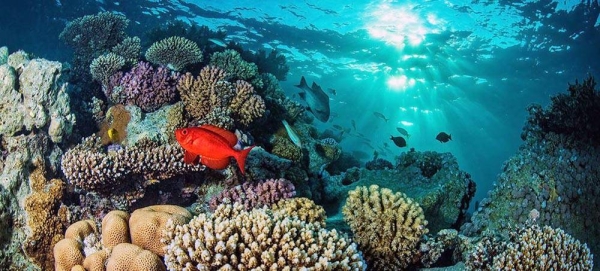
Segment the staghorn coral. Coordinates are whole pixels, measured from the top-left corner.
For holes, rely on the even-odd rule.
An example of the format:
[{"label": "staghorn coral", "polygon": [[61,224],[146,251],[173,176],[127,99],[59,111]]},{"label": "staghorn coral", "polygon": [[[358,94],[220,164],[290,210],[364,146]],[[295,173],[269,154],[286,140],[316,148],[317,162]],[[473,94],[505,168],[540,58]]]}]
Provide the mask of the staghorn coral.
[{"label": "staghorn coral", "polygon": [[243,205],[221,204],[213,214],[200,214],[186,225],[178,226],[168,223],[163,239],[166,246],[165,262],[169,270],[228,270],[294,270],[298,269],[333,270],[364,270],[365,265],[354,243],[334,230],[330,231],[323,229],[318,223],[308,223],[296,217],[291,217],[279,212],[271,212],[262,207],[245,212]]},{"label": "staghorn coral", "polygon": [[150,180],[164,180],[185,173],[202,171],[204,167],[200,165],[192,165],[183,163],[183,152],[179,144],[170,144],[158,146],[151,144],[142,144],[129,148],[124,148],[106,153],[101,144],[99,138],[90,137],[84,139],[82,143],[67,151],[62,158],[61,167],[67,179],[77,187],[85,190],[103,193],[109,193],[117,189],[119,184],[124,187],[131,186],[140,179],[145,183]]},{"label": "staghorn coral", "polygon": [[174,36],[156,42],[151,45],[146,52],[146,59],[155,64],[160,64],[176,71],[182,71],[187,65],[198,63],[202,61],[202,51],[196,43],[183,37]]},{"label": "staghorn coral", "polygon": [[376,184],[369,187],[361,186],[350,192],[346,203],[343,207],[344,220],[348,223],[354,235],[354,239],[365,254],[365,258],[369,264],[369,268],[373,270],[395,270],[407,268],[419,260],[418,245],[422,238],[428,231],[426,227],[427,223],[424,217],[423,211],[418,204],[401,192],[394,193],[389,189],[384,188],[380,189]]},{"label": "staghorn coral", "polygon": [[265,106],[261,97],[255,94],[252,86],[245,82],[241,81],[233,83],[226,80],[228,74],[223,70],[213,66],[206,66],[201,70],[199,75],[195,78],[191,73],[187,73],[181,77],[177,85],[178,90],[185,105],[186,112],[196,123],[209,124],[213,124],[226,129],[233,128],[218,125],[214,120],[232,118],[246,126],[265,112]]},{"label": "staghorn coral", "polygon": [[145,112],[151,112],[156,110],[166,104],[172,103],[177,97],[176,85],[179,78],[179,74],[173,72],[162,66],[155,69],[147,62],[139,62],[132,70],[126,73],[119,72],[110,77],[108,86],[104,88],[106,97],[112,102],[118,104],[118,103],[135,105],[141,108]]},{"label": "staghorn coral", "polygon": [[125,59],[121,56],[115,53],[108,53],[100,56],[96,58],[91,62],[90,67],[90,72],[93,79],[99,81],[103,86],[107,86],[109,82],[111,76],[120,70],[125,64]]},{"label": "staghorn coral", "polygon": [[269,179],[256,182],[246,182],[241,185],[238,185],[225,190],[211,198],[209,204],[211,209],[214,210],[222,203],[232,203],[236,202],[242,204],[248,210],[258,207],[274,204],[282,199],[290,198],[295,195],[295,187],[290,181],[283,179]]},{"label": "staghorn coral", "polygon": [[30,174],[30,184],[32,192],[25,200],[25,206],[24,208],[27,213],[26,223],[28,230],[26,239],[22,244],[23,251],[39,266],[45,271],[55,265],[51,252],[54,246],[59,240],[63,239],[63,232],[67,218],[67,208],[61,202],[64,192],[65,184],[59,179],[46,180],[42,169],[37,168]]},{"label": "staghorn coral", "polygon": [[506,250],[495,257],[493,261],[493,270],[514,270],[518,271],[531,270],[592,270],[593,264],[593,258],[587,246],[581,243],[560,229],[554,229],[548,226],[540,228],[537,224],[533,226],[519,229],[511,234],[511,242],[507,245]]}]

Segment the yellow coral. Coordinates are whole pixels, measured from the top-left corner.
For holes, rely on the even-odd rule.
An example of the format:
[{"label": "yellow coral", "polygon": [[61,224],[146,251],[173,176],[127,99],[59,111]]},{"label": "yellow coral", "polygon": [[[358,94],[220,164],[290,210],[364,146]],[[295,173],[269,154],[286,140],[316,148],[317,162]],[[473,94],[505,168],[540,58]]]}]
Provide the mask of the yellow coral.
[{"label": "yellow coral", "polygon": [[303,198],[292,198],[281,200],[271,206],[272,210],[276,212],[282,212],[289,216],[297,217],[303,221],[310,223],[317,223],[324,227],[325,227],[326,214],[324,208],[318,205],[313,201],[307,198],[301,197]]},{"label": "yellow coral", "polygon": [[44,270],[51,269],[54,265],[54,259],[52,253],[54,245],[62,239],[68,212],[66,207],[61,202],[65,186],[64,181],[57,179],[46,181],[42,168],[36,168],[30,175],[30,182],[32,193],[25,198],[25,210],[27,214],[27,221],[28,233],[25,242],[22,244],[22,248],[28,257],[29,257]]},{"label": "yellow coral", "polygon": [[419,205],[402,193],[394,193],[389,189],[380,189],[377,185],[373,185],[368,188],[363,185],[350,192],[342,211],[345,220],[349,225],[354,235],[354,239],[365,254],[365,258],[373,270],[397,270],[406,268],[418,260],[417,246],[423,235],[429,232],[426,228],[427,222],[424,217],[423,211]]}]

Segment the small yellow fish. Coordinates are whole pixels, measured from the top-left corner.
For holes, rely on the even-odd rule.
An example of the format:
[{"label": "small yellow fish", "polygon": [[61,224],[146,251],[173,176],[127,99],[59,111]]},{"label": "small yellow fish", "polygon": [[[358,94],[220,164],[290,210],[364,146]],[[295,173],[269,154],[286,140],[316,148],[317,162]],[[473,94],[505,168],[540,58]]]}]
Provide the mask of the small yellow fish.
[{"label": "small yellow fish", "polygon": [[118,142],[120,138],[119,135],[118,131],[115,128],[111,128],[107,130],[108,137],[112,143],[114,143]]}]

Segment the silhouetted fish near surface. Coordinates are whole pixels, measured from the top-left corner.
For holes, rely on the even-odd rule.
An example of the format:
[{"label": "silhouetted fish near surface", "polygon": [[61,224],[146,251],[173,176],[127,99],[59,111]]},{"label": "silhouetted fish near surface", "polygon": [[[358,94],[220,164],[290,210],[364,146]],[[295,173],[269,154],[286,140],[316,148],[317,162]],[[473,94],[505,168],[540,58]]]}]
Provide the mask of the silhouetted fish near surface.
[{"label": "silhouetted fish near surface", "polygon": [[337,91],[336,90],[332,88],[328,88],[328,90],[331,94],[335,96],[336,94],[337,96]]},{"label": "silhouetted fish near surface", "polygon": [[400,127],[397,127],[398,132],[403,135],[407,137],[408,138],[410,137],[410,133],[409,135],[408,132],[404,129]]},{"label": "silhouetted fish near surface", "polygon": [[396,146],[401,147],[406,147],[407,145],[406,140],[402,137],[399,136],[397,137],[390,136],[392,137],[390,138],[394,143]]},{"label": "silhouetted fish near surface", "polygon": [[320,121],[325,122],[329,119],[330,113],[329,97],[321,88],[321,87],[314,82],[310,88],[307,84],[304,75],[301,78],[300,84],[295,86],[303,90],[299,95],[306,102],[308,106],[308,110]]},{"label": "silhouetted fish near surface", "polygon": [[441,141],[439,142],[445,143],[451,140],[452,140],[451,135],[444,132],[440,132],[436,137],[436,140]]},{"label": "silhouetted fish near surface", "polygon": [[385,117],[382,113],[376,112],[374,112],[374,114],[375,116],[384,120],[385,120],[386,123],[389,119]]}]

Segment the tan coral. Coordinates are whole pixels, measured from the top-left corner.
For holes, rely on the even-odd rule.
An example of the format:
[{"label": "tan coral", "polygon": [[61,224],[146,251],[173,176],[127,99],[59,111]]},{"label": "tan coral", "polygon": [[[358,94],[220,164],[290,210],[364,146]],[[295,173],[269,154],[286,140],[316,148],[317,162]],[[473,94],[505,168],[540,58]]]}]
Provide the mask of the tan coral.
[{"label": "tan coral", "polygon": [[58,243],[56,243],[53,249],[55,264],[54,269],[57,271],[70,271],[74,266],[82,264],[84,260],[83,249],[81,243],[74,239],[68,238],[60,240]]},{"label": "tan coral", "polygon": [[92,220],[83,220],[74,223],[69,226],[65,232],[64,237],[73,239],[82,242],[85,238],[91,234],[98,232],[95,222]]},{"label": "tan coral", "polygon": [[65,185],[63,181],[58,179],[54,179],[47,181],[41,168],[36,168],[30,175],[30,182],[32,193],[25,198],[25,210],[27,214],[27,224],[28,230],[26,239],[21,246],[27,256],[31,258],[35,263],[43,269],[51,269],[54,265],[53,252],[53,246],[64,237],[63,233],[67,219],[68,210],[61,202],[63,196]]},{"label": "tan coral", "polygon": [[276,212],[281,212],[289,216],[297,217],[303,221],[310,223],[317,223],[324,227],[325,227],[326,214],[324,209],[322,206],[315,204],[315,202],[307,198],[302,197],[300,198],[292,198],[281,200],[271,206],[272,210]]},{"label": "tan coral", "polygon": [[135,245],[126,243],[122,243],[115,246],[107,262],[106,269],[108,271],[155,271],[166,270],[165,266],[159,257],[155,254],[147,250],[145,250]]},{"label": "tan coral", "polygon": [[101,250],[86,256],[83,262],[83,267],[88,271],[104,271],[105,269],[105,264],[109,257],[110,256],[107,250]]},{"label": "tan coral", "polygon": [[236,94],[231,102],[230,106],[233,111],[236,115],[237,119],[244,125],[248,125],[254,120],[261,117],[264,113],[266,109],[265,103],[261,96],[257,95],[254,90],[253,86],[249,83],[241,80],[237,80],[234,84],[236,90]]},{"label": "tan coral", "polygon": [[162,233],[162,230],[166,228],[167,221],[171,220],[178,225],[187,223],[192,218],[192,214],[183,207],[172,205],[155,205],[135,210],[131,215],[129,222],[132,243],[163,257],[164,253],[163,247],[165,246],[160,241]]},{"label": "tan coral", "polygon": [[102,242],[103,246],[107,248],[111,248],[118,244],[123,243],[130,243],[131,241],[129,230],[129,221],[130,215],[126,212],[118,210],[113,210],[104,217],[102,221]]},{"label": "tan coral", "polygon": [[349,225],[354,235],[354,239],[359,245],[365,256],[370,267],[374,270],[394,270],[405,269],[419,259],[417,246],[425,233],[429,232],[426,228],[427,222],[424,217],[423,212],[420,205],[402,193],[394,193],[389,189],[380,189],[377,185],[373,185],[368,188],[363,185],[350,192],[342,211],[345,220]]},{"label": "tan coral", "polygon": [[89,271],[87,270],[81,265],[75,265],[77,266],[73,266],[71,269],[71,271]]}]

